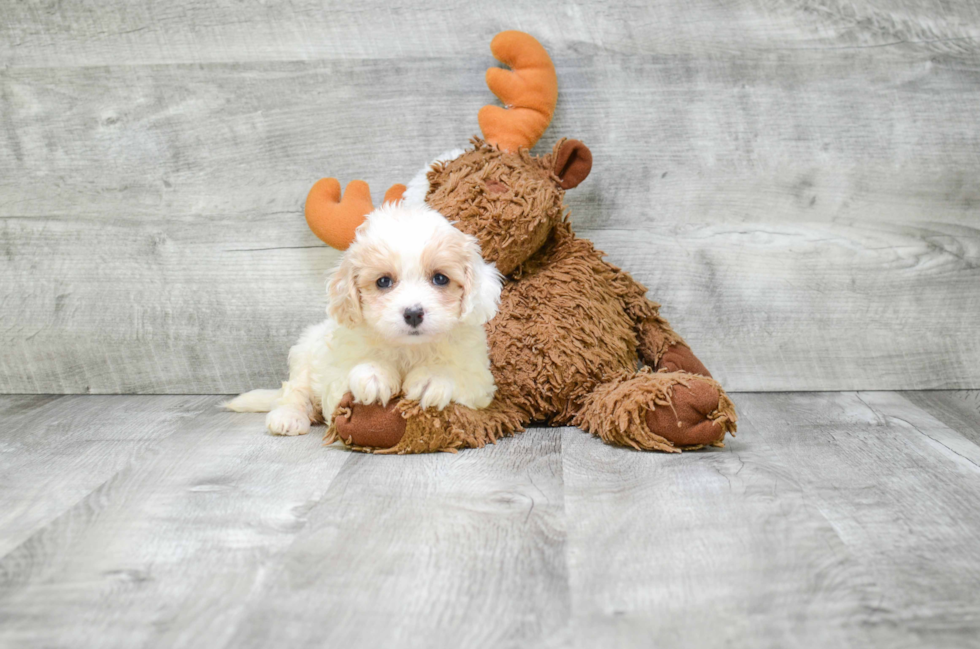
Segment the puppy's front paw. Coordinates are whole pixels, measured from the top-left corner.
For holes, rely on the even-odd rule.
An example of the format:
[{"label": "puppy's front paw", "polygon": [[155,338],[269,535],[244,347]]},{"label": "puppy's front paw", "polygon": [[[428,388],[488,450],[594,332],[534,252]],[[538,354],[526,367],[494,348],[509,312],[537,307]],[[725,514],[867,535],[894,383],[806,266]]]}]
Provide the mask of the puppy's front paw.
[{"label": "puppy's front paw", "polygon": [[384,367],[371,363],[363,363],[353,368],[348,377],[350,391],[356,403],[367,405],[377,403],[385,406],[399,387],[399,378],[395,373]]},{"label": "puppy's front paw", "polygon": [[268,413],[266,420],[266,424],[269,431],[274,435],[292,436],[308,434],[311,423],[309,417],[303,412],[295,408],[287,406],[283,406],[274,409]]},{"label": "puppy's front paw", "polygon": [[403,391],[407,399],[417,401],[424,408],[435,407],[439,410],[443,409],[453,400],[456,390],[455,381],[450,377],[422,369],[417,369],[409,373],[403,385]]}]

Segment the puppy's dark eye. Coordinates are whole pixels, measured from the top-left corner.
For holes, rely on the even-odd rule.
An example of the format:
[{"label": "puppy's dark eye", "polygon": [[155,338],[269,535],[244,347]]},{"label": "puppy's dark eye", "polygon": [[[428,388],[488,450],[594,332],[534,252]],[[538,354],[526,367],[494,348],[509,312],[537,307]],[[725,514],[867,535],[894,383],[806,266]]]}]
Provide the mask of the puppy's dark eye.
[{"label": "puppy's dark eye", "polygon": [[448,277],[441,273],[437,273],[433,275],[432,279],[432,283],[438,286],[443,286],[447,285],[450,281]]},{"label": "puppy's dark eye", "polygon": [[393,281],[391,277],[387,276],[383,276],[376,281],[376,286],[380,289],[385,289],[389,288],[393,285]]}]

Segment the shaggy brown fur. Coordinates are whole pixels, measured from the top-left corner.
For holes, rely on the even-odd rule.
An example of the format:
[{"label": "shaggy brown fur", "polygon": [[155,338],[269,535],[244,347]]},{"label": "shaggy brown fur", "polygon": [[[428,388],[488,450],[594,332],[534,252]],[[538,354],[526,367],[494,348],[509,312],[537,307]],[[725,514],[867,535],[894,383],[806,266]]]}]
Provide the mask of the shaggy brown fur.
[{"label": "shaggy brown fur", "polygon": [[[667,451],[721,444],[726,433],[734,433],[736,417],[732,402],[684,342],[659,315],[659,305],[645,298],[646,289],[617,267],[608,263],[589,241],[575,237],[563,206],[564,187],[572,188],[587,175],[592,156],[580,142],[560,141],[550,155],[535,158],[524,148],[513,154],[474,138],[472,149],[453,161],[435,167],[429,175],[428,205],[455,221],[458,228],[479,238],[485,258],[507,276],[498,314],[488,327],[491,362],[498,390],[494,403],[486,410],[474,411],[452,403],[442,412],[420,410],[415,403],[403,401],[392,409],[348,404],[342,412],[343,440],[354,449],[404,453],[479,447],[520,430],[532,420],[555,425],[575,424],[611,443],[638,449]],[[402,435],[397,444],[374,445],[371,431],[380,417],[387,417]],[[337,439],[336,424],[328,433],[328,440]]]}]

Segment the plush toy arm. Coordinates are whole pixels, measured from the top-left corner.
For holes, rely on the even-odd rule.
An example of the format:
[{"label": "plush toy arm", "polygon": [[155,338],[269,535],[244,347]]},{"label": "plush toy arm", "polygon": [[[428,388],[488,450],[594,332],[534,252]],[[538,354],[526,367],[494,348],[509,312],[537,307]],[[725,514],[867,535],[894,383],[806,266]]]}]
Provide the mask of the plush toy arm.
[{"label": "plush toy arm", "polygon": [[355,404],[349,393],[341,402],[324,437],[324,443],[330,443],[339,440],[355,450],[384,454],[405,454],[444,451],[454,452],[466,448],[477,448],[522,431],[530,419],[519,407],[497,398],[486,409],[474,410],[453,402],[441,411],[434,408],[424,409],[416,402],[405,399],[394,399],[388,406]]},{"label": "plush toy arm", "polygon": [[659,313],[660,305],[646,298],[647,289],[629,274],[602,259],[603,270],[623,304],[623,308],[635,323],[639,357],[643,363],[657,371],[682,371],[708,377],[712,376],[682,338]]}]

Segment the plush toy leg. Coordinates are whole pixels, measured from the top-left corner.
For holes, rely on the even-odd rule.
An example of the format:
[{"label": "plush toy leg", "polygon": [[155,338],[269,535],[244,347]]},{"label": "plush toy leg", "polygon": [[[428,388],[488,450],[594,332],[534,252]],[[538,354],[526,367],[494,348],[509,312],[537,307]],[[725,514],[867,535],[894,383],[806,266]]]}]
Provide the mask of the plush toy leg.
[{"label": "plush toy leg", "polygon": [[654,372],[646,366],[637,372],[624,372],[596,388],[572,423],[597,435],[608,443],[644,450],[678,452],[682,449],[694,449],[709,445],[722,447],[725,434],[735,432],[736,415],[731,401],[717,382],[710,378],[684,372]]},{"label": "plush toy leg", "polygon": [[481,447],[522,430],[529,418],[519,409],[497,399],[486,409],[474,410],[452,403],[440,412],[433,408],[422,410],[416,402],[404,400],[394,401],[387,406],[355,404],[349,393],[338,407],[333,420],[324,437],[325,443],[331,443],[339,439],[354,450],[377,453],[399,454],[444,451],[454,452],[460,449]]},{"label": "plush toy leg", "polygon": [[712,377],[710,372],[693,353],[690,348],[678,334],[672,330],[668,322],[658,315],[646,319],[640,324],[637,331],[639,344],[638,349],[642,362],[656,370],[665,370],[670,372],[681,371],[708,377]]}]

